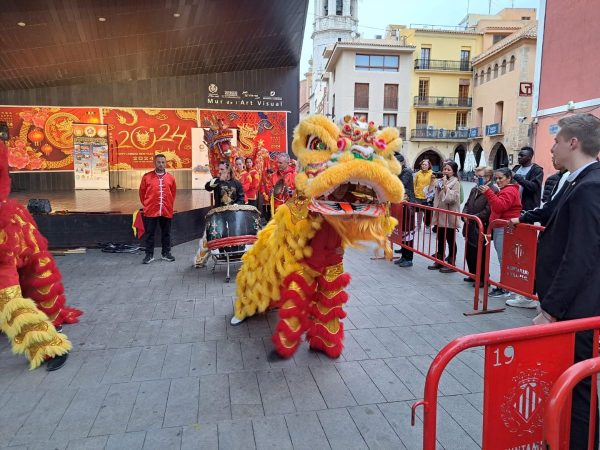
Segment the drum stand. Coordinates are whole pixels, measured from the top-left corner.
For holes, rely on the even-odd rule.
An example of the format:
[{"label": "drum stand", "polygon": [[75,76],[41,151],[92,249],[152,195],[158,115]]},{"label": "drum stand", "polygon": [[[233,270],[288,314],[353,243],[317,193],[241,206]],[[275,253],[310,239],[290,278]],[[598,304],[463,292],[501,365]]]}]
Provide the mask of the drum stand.
[{"label": "drum stand", "polygon": [[218,265],[226,265],[226,275],[225,282],[229,283],[231,278],[230,273],[230,264],[241,263],[241,258],[246,253],[245,245],[243,250],[232,251],[228,251],[227,247],[221,248],[222,252],[215,251],[211,251],[211,256],[214,263],[212,270],[213,274],[214,273]]}]

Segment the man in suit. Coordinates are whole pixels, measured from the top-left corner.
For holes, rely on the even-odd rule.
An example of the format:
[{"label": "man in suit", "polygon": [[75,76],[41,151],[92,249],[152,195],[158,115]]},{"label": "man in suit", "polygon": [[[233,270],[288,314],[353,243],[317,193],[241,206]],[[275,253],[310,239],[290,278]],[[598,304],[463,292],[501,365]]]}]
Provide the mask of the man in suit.
[{"label": "man in suit", "polygon": [[[536,324],[590,317],[600,315],[600,164],[597,159],[600,148],[600,119],[588,113],[568,116],[558,122],[560,130],[556,136],[552,152],[556,162],[571,172],[559,202],[554,209],[539,239],[536,269],[536,286],[541,306],[541,313],[533,320]],[[590,392],[591,382],[589,378],[576,385],[573,394],[570,445],[571,449],[587,448],[590,404]],[[592,331],[576,333],[575,346],[575,362],[591,358],[594,345]],[[598,414],[596,414],[596,435],[594,448],[598,448]]]},{"label": "man in suit", "polygon": [[518,154],[518,162],[520,163],[513,168],[514,179],[519,185],[522,207],[524,211],[532,210],[540,206],[541,200],[542,183],[544,175],[542,167],[532,162],[534,155],[534,151],[532,147],[526,146],[521,148]]}]

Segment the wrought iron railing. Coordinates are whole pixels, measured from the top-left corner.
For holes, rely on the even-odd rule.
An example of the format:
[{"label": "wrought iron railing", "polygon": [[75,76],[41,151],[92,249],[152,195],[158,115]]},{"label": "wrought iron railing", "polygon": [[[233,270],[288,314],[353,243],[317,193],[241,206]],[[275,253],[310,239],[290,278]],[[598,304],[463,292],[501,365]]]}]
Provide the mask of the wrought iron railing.
[{"label": "wrought iron railing", "polygon": [[444,60],[422,59],[416,59],[414,65],[414,69],[421,70],[429,70],[452,71],[472,71],[472,65],[470,61],[452,60]]},{"label": "wrought iron railing", "polygon": [[439,128],[427,127],[429,128],[420,128],[411,130],[411,139],[428,139],[463,140],[467,140],[469,136],[469,129],[455,129],[455,130]]},{"label": "wrought iron railing", "polygon": [[427,107],[454,108],[470,108],[472,105],[472,97],[447,97],[435,96],[431,97],[415,96],[414,99],[414,106],[419,107]]}]

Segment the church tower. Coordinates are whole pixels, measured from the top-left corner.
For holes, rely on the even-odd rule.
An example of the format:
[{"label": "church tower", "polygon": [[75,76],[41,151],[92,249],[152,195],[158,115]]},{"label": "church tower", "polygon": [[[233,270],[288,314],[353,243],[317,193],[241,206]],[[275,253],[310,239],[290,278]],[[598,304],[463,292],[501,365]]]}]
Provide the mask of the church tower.
[{"label": "church tower", "polygon": [[358,0],[315,0],[313,31],[312,37],[313,41],[312,68],[312,87],[310,101],[310,113],[327,113],[327,111],[319,111],[319,107],[326,93],[326,82],[322,81],[325,65],[323,53],[326,48],[333,45],[338,41],[348,41],[358,37],[357,29],[358,23]]}]

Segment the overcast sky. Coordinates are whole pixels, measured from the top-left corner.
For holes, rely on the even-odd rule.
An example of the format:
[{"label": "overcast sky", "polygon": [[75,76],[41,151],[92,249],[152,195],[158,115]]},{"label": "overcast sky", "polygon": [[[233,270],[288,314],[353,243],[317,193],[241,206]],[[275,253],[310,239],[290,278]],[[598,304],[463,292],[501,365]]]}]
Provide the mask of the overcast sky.
[{"label": "overcast sky", "polygon": [[[358,0],[358,15],[359,19],[358,30],[363,38],[373,38],[378,34],[384,35],[385,27],[389,24],[401,24],[405,25],[416,24],[449,25],[456,25],[469,13],[487,14],[490,4],[492,15],[507,7],[539,8],[540,0],[487,0]],[[314,0],[309,0],[308,12],[302,51],[300,71],[300,77],[304,79],[304,74],[308,69],[308,61],[312,54],[312,36],[314,17]]]}]

